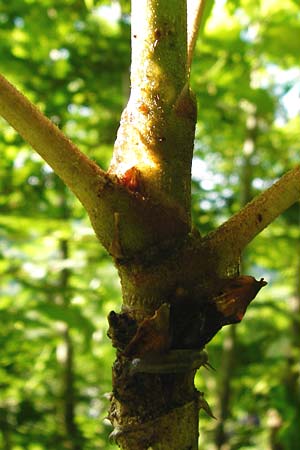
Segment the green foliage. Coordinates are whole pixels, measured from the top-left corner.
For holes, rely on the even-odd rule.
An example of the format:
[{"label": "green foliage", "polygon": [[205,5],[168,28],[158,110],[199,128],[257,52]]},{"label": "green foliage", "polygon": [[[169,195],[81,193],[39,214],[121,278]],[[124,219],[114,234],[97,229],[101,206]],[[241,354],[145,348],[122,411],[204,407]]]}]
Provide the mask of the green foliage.
[{"label": "green foliage", "polygon": [[[54,174],[4,122],[0,120],[0,306],[2,326],[0,332],[0,448],[7,450],[75,449],[78,441],[82,450],[116,448],[108,439],[110,428],[105,419],[108,403],[104,394],[110,391],[113,353],[106,334],[106,317],[110,310],[117,310],[120,302],[120,290],[114,268],[94,237],[82,208]],[[280,175],[300,160],[299,137],[299,118],[285,109],[285,98],[299,77],[299,18],[297,1],[286,3],[283,8],[278,0],[254,3],[248,0],[231,0],[224,10],[216,9],[199,44],[200,57],[196,57],[192,74],[192,84],[199,100],[199,119],[197,129],[193,187],[193,218],[202,233],[206,233],[240,208],[245,161],[250,162],[250,192],[252,196],[267,187]],[[126,100],[129,74],[129,2],[122,0],[119,19],[113,22],[100,16],[110,1],[12,0],[0,3],[0,35],[1,71],[13,81],[87,153],[105,168],[108,164],[121,110]],[[245,321],[239,326],[234,366],[231,373],[231,399],[226,431],[231,449],[267,448],[270,442],[272,409],[282,418],[276,438],[287,449],[297,449],[300,404],[299,387],[299,312],[292,309],[299,278],[300,254],[299,209],[296,205],[252,243],[247,254],[247,273],[266,278],[270,284],[249,309]],[[224,329],[209,346],[210,360],[217,372],[200,372],[198,383],[217,416],[218,397],[223,379],[221,364],[224,338],[228,333]],[[63,418],[68,394],[64,382],[67,371],[66,350],[71,341],[73,351],[72,372],[74,379],[73,392],[76,432],[73,437],[67,432]],[[208,447],[214,439],[215,421],[201,417],[203,449]],[[248,137],[247,121],[250,114],[256,117],[255,149],[248,156],[244,144]],[[291,77],[282,76],[293,69]]]},{"label": "green foliage", "polygon": [[[293,130],[297,129],[299,117],[286,108],[285,97],[299,81],[299,63],[295,58],[295,45],[299,49],[299,42],[289,36],[300,24],[295,14],[295,4],[289,3],[284,9],[276,0],[259,4],[245,1],[228,2],[228,9],[216,10],[199,45],[200,57],[194,63],[193,81],[199,98],[199,108],[193,190],[194,194],[193,212],[195,221],[205,233],[240,209],[242,188],[248,184],[250,198],[267,187],[287,170],[299,162],[299,144]],[[276,435],[276,442],[287,449],[293,450],[299,437],[297,426],[299,406],[299,311],[293,306],[299,304],[300,252],[299,205],[295,205],[250,244],[246,257],[246,272],[259,277],[264,276],[270,283],[250,308],[242,324],[235,327],[237,334],[234,361],[226,375],[224,363],[229,330],[223,330],[209,345],[210,362],[217,372],[200,373],[198,377],[199,389],[204,391],[216,417],[220,417],[220,395],[228,375],[230,379],[228,417],[224,428],[229,449],[269,448],[272,432]],[[200,422],[202,426],[202,448],[214,448],[216,424],[204,416]],[[249,115],[255,116],[256,124],[253,150],[245,152],[245,141],[252,136],[246,126]],[[271,417],[277,414],[277,430]],[[276,39],[269,37],[276,31]]]}]

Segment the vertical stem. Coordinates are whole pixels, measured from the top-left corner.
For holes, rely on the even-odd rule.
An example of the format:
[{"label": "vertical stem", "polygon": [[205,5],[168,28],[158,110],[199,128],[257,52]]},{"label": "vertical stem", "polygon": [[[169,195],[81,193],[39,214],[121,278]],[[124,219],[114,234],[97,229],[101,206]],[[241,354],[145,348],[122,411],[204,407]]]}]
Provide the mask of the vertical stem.
[{"label": "vertical stem", "polygon": [[[123,113],[110,170],[134,190],[152,203],[165,205],[176,211],[176,216],[182,217],[188,233],[190,225],[190,201],[191,171],[196,115],[196,105],[188,84],[187,55],[187,21],[186,0],[132,0],[132,46],[131,95],[127,106]],[[113,396],[111,402],[110,419],[115,429],[114,434],[118,444],[123,450],[181,450],[185,449],[194,450],[198,449],[198,422],[199,400],[194,384],[194,370],[189,370],[185,373],[137,373],[133,375],[128,372],[128,360],[119,351],[113,369]],[[148,268],[142,255],[133,262],[118,264],[121,275],[124,306],[123,310],[140,317],[149,317],[149,305],[156,305],[153,312],[173,293],[175,280],[173,258],[170,269],[159,264],[160,256],[150,257],[151,263]],[[122,233],[122,215],[115,223]],[[165,224],[170,239],[170,227]],[[131,182],[131,173],[135,179]]]},{"label": "vertical stem", "polygon": [[196,104],[188,86],[187,53],[187,19],[186,0],[132,0],[132,55],[131,78],[131,95],[127,106],[123,113],[110,169],[120,177],[133,167],[141,173],[143,193],[150,197],[170,199],[183,209],[188,221],[190,220],[190,178],[196,116]]},{"label": "vertical stem", "polygon": [[131,33],[132,41],[131,90],[131,95],[137,102],[150,100],[154,94],[160,93],[162,102],[171,105],[177,98],[187,80],[187,19],[186,0],[170,0],[166,1],[158,0],[132,0],[132,29]]}]

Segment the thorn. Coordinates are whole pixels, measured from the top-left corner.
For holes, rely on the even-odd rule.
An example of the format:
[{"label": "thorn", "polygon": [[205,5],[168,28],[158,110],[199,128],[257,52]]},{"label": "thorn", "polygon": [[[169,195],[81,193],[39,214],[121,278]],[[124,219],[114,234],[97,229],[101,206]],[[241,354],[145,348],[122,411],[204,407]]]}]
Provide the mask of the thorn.
[{"label": "thorn", "polygon": [[207,371],[211,370],[216,372],[216,369],[208,362],[207,361],[204,365],[203,363],[203,367],[207,370],[209,370]]},{"label": "thorn", "polygon": [[208,403],[204,398],[204,394],[203,392],[199,392],[198,395],[198,404],[199,410],[202,409],[205,411],[208,416],[216,420],[218,419],[213,415],[211,408]]}]

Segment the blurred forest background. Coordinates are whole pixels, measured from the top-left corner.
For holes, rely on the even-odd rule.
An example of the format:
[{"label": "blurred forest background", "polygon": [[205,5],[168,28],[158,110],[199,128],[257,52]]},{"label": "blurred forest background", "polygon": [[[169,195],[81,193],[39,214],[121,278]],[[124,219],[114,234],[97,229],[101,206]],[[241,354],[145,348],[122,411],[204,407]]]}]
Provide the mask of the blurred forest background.
[{"label": "blurred forest background", "polygon": [[[107,314],[121,305],[120,288],[115,269],[106,253],[97,242],[82,207],[50,169],[4,121],[0,122],[0,449],[7,450],[84,450],[116,449],[107,436],[112,431],[106,417],[114,352],[107,337]],[[227,0],[217,0],[203,37],[199,42],[192,71],[192,86],[197,95],[199,115],[197,127],[193,171],[193,218],[203,234],[211,230],[300,161],[300,58],[300,0]],[[224,328],[208,346],[210,361],[215,371],[202,369],[197,376],[197,387],[203,392],[218,420],[213,420],[200,412],[201,450],[265,449],[294,450],[299,449],[300,433],[300,207],[297,203],[251,243],[243,259],[243,272],[270,282],[250,307],[242,324]],[[87,154],[104,167],[108,166],[121,112],[129,93],[130,39],[130,6],[128,1],[70,0],[0,0],[0,71],[24,92]]]}]

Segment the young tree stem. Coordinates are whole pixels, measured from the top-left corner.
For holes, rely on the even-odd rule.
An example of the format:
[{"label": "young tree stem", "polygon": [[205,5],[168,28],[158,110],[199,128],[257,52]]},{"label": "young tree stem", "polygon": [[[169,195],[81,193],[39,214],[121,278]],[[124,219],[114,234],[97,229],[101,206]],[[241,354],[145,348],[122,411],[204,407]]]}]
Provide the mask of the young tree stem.
[{"label": "young tree stem", "polygon": [[186,220],[190,222],[190,176],[196,117],[196,103],[188,85],[187,54],[187,19],[186,0],[132,0],[132,46],[131,91],[129,102],[123,113],[109,171],[121,177],[133,168],[139,171],[143,193],[159,202],[174,204],[186,215]]}]

